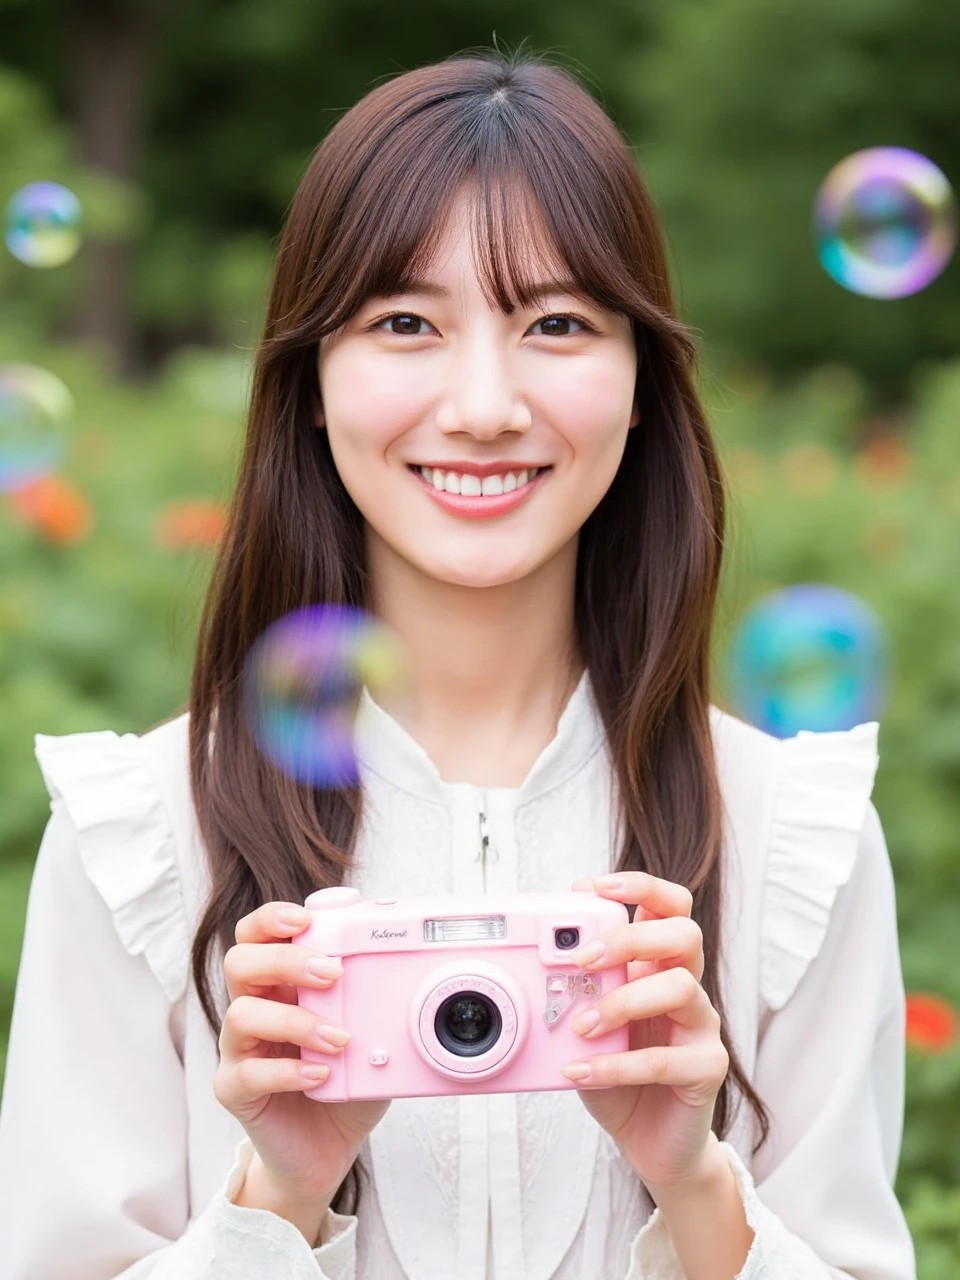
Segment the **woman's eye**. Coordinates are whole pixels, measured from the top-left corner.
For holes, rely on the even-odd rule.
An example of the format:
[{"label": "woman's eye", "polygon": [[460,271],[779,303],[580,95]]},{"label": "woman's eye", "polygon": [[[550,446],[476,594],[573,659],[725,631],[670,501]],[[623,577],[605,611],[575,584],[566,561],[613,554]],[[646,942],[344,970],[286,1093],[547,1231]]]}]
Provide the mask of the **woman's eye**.
[{"label": "woman's eye", "polygon": [[535,324],[540,325],[554,325],[560,323],[560,331],[554,330],[546,332],[546,336],[558,337],[573,336],[574,332],[569,329],[570,324],[577,325],[586,332],[591,332],[592,328],[586,322],[568,314],[556,314],[542,318]]},{"label": "woman's eye", "polygon": [[416,326],[421,323],[427,323],[423,318],[411,313],[396,313],[382,319],[374,325],[374,329],[380,329],[385,325],[400,321],[405,323],[398,329],[392,329],[389,331],[398,336],[422,336],[422,334],[416,331]]}]

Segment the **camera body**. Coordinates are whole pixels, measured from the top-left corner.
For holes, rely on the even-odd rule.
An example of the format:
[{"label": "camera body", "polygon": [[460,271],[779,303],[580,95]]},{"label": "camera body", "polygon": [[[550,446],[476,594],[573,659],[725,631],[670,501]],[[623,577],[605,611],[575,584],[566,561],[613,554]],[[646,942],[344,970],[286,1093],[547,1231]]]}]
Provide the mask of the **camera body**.
[{"label": "camera body", "polygon": [[626,962],[596,971],[585,971],[565,957],[630,919],[625,905],[590,892],[527,894],[440,895],[364,900],[357,888],[335,887],[312,893],[304,903],[313,920],[296,945],[342,960],[343,976],[328,989],[298,986],[298,1003],[331,1024],[348,1029],[353,1037],[341,1054],[330,1055],[301,1046],[302,1060],[324,1062],[331,1068],[325,1082],[302,1093],[315,1100],[336,1101],[459,1094],[532,1092],[577,1088],[560,1069],[578,1058],[626,1051],[629,1047],[628,1025],[586,1040],[571,1029],[571,1020],[608,991],[627,982]]}]

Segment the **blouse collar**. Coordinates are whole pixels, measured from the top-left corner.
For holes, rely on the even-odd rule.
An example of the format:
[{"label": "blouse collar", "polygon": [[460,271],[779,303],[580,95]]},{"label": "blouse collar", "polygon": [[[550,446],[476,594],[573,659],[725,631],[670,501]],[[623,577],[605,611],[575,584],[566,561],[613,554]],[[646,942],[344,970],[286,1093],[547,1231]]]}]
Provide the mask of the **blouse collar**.
[{"label": "blouse collar", "polygon": [[[463,789],[464,784],[446,782],[426,752],[393,717],[375,702],[365,687],[362,692],[354,730],[355,753],[361,766],[400,788],[428,800],[451,802],[456,789]],[[485,790],[512,794],[519,805],[565,783],[592,757],[605,741],[605,732],[588,674],[585,670],[559,718],[555,735],[538,756],[519,788],[489,788]]]}]

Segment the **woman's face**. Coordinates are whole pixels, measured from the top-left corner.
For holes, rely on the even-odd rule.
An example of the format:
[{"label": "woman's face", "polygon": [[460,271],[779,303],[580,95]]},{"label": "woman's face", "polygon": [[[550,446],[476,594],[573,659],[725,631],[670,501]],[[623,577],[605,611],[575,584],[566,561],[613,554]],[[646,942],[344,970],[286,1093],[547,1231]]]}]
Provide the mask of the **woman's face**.
[{"label": "woman's face", "polygon": [[[425,290],[369,300],[341,330],[321,341],[318,367],[323,410],[317,421],[327,429],[332,453],[344,485],[369,526],[368,534],[425,576],[458,586],[491,587],[527,578],[569,545],[613,481],[630,430],[640,416],[634,404],[636,352],[630,320],[558,288],[539,307],[517,308],[511,318],[487,304],[474,270],[465,205],[454,208]],[[567,273],[545,261],[535,278],[554,282]]]}]

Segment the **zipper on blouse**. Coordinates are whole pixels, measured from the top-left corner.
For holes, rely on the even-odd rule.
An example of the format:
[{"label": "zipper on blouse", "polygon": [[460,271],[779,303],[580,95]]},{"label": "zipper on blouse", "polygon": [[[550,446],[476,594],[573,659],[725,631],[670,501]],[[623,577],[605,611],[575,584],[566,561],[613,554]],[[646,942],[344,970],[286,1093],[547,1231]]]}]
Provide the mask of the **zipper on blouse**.
[{"label": "zipper on blouse", "polygon": [[487,797],[485,791],[481,791],[478,800],[479,850],[476,860],[481,861],[484,892],[487,892],[487,885],[486,872],[488,854],[491,861],[495,861],[499,858],[495,846],[492,842],[487,811]]}]

